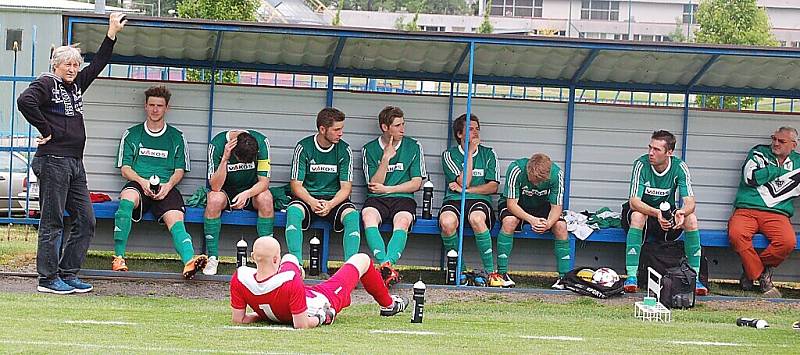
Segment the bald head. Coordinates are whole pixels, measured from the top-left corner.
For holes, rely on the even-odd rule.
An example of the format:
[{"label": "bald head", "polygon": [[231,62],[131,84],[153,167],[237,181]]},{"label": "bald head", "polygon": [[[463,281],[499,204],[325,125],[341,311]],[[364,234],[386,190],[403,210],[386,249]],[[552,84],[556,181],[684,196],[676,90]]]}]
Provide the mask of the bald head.
[{"label": "bald head", "polygon": [[277,264],[280,259],[280,244],[274,237],[260,237],[254,242],[253,247],[252,256],[256,264],[269,263]]}]

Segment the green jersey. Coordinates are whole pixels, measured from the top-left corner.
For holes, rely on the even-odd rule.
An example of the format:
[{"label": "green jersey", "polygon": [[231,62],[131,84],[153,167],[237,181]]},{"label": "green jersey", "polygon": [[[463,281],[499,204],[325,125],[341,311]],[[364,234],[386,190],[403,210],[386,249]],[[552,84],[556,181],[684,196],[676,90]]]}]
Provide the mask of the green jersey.
[{"label": "green jersey", "polygon": [[190,171],[190,161],[186,147],[187,143],[182,132],[176,128],[167,124],[160,132],[153,132],[146,128],[145,122],[131,127],[124,132],[118,150],[117,167],[130,166],[140,177],[147,178],[153,175],[157,175],[162,183],[166,183],[177,169],[181,169],[185,171]]},{"label": "green jersey", "polygon": [[517,199],[519,206],[526,211],[531,211],[544,204],[557,205],[563,205],[564,185],[564,178],[563,173],[559,166],[551,162],[550,175],[549,179],[541,182],[537,184],[533,184],[528,178],[527,171],[527,165],[530,158],[523,158],[514,161],[510,164],[507,170],[505,188],[501,196],[499,204],[505,206],[507,199]]},{"label": "green jersey", "polygon": [[[500,180],[499,169],[497,169],[497,156],[495,152],[492,148],[479,144],[477,149],[473,156],[473,161],[472,178],[468,187],[483,185],[492,181],[499,182]],[[442,154],[442,164],[447,184],[456,181],[457,177],[462,174],[464,161],[464,154],[462,146],[453,146],[446,150]],[[443,201],[460,200],[462,193],[453,191],[447,188]],[[492,200],[490,195],[486,195],[473,193],[466,193],[466,199],[477,199],[485,201],[491,204]]]},{"label": "green jersey", "polygon": [[680,158],[673,156],[669,158],[667,167],[662,173],[656,172],[655,168],[651,165],[647,154],[645,154],[634,161],[631,178],[629,198],[638,197],[646,204],[657,209],[661,203],[665,201],[669,202],[671,206],[675,206],[677,191],[681,197],[695,196],[694,195],[691,183],[691,178],[688,167]]},{"label": "green jersey", "polygon": [[291,171],[291,180],[302,181],[305,188],[312,196],[334,196],[340,189],[340,181],[352,182],[353,172],[352,153],[348,144],[343,140],[325,149],[321,148],[317,143],[316,139],[317,135],[313,135],[305,138],[297,143],[293,157]]},{"label": "green jersey", "polygon": [[[407,137],[403,137],[401,141],[395,146],[396,152],[395,156],[389,161],[383,185],[388,186],[396,186],[418,177],[424,179],[428,178],[425,166],[423,149],[420,143],[414,139]],[[363,168],[366,182],[370,181],[377,171],[385,146],[380,137],[365,144],[362,150],[363,160]],[[414,198],[414,193],[397,193],[377,194],[369,192],[367,197],[401,197]]]},{"label": "green jersey", "polygon": [[769,145],[757,145],[749,151],[747,159],[742,168],[743,177],[740,181],[734,204],[735,208],[744,208],[761,210],[779,213],[792,217],[794,213],[792,199],[800,195],[800,154],[792,151],[783,164],[779,164]]},{"label": "green jersey", "polygon": [[[258,182],[258,176],[270,178],[270,156],[269,149],[270,147],[268,139],[261,133],[253,130],[246,131],[256,139],[258,146],[258,150],[256,161],[252,162],[239,162],[237,158],[231,154],[226,169],[227,170],[226,177],[223,187],[226,191],[233,191],[237,194],[242,192],[250,188]],[[214,136],[209,145],[208,152],[209,165],[208,166],[208,180],[213,174],[219,168],[226,145],[230,139],[229,134],[232,131],[223,131]]]}]

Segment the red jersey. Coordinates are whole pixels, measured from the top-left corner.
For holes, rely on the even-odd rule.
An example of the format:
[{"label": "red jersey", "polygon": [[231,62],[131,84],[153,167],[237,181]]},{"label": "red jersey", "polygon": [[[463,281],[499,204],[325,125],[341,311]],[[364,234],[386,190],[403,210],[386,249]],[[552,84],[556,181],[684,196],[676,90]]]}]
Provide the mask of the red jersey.
[{"label": "red jersey", "polygon": [[313,314],[326,305],[330,305],[329,300],[322,294],[304,285],[300,268],[296,258],[292,254],[288,254],[283,257],[277,273],[263,280],[256,280],[256,269],[251,267],[243,266],[237,269],[232,276],[230,287],[231,306],[235,309],[245,309],[248,305],[263,319],[267,319],[275,323],[288,324],[293,324],[292,315],[303,313]]}]

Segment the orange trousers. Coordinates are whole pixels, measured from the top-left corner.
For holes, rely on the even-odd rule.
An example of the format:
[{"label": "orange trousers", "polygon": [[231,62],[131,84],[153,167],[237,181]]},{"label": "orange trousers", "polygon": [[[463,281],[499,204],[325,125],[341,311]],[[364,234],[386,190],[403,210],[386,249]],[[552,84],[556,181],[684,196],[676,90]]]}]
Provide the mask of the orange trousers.
[{"label": "orange trousers", "polygon": [[[789,256],[794,249],[797,242],[795,233],[788,217],[782,214],[751,209],[736,209],[728,222],[728,233],[730,245],[739,255],[742,261],[745,274],[750,280],[756,280],[761,274],[766,266],[778,266]],[[769,241],[769,246],[759,254],[755,250],[752,243],[753,235],[758,232],[764,234]]]}]

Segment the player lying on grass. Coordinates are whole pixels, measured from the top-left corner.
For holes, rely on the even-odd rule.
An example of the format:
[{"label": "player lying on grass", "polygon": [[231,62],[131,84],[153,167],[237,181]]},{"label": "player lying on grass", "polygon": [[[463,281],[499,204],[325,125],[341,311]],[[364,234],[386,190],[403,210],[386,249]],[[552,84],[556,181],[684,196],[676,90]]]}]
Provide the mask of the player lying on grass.
[{"label": "player lying on grass", "polygon": [[[251,323],[264,320],[281,324],[290,324],[299,329],[313,328],[320,325],[333,323],[335,316],[350,304],[352,291],[360,280],[364,288],[381,306],[380,316],[392,316],[405,310],[408,302],[399,296],[390,295],[378,271],[367,254],[359,253],[349,258],[339,271],[328,280],[314,286],[306,286],[303,282],[304,275],[296,257],[292,254],[286,254],[282,260],[279,242],[272,237],[261,237],[255,241],[251,255],[256,264],[257,268],[242,266],[232,276],[230,290],[233,323]],[[251,313],[246,312],[247,306],[255,311]]]}]

